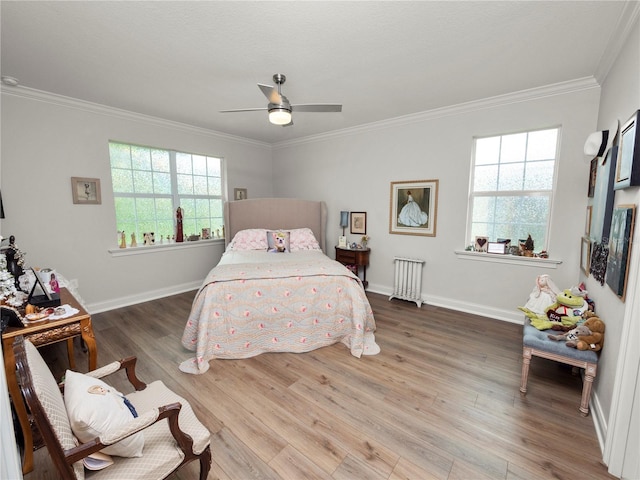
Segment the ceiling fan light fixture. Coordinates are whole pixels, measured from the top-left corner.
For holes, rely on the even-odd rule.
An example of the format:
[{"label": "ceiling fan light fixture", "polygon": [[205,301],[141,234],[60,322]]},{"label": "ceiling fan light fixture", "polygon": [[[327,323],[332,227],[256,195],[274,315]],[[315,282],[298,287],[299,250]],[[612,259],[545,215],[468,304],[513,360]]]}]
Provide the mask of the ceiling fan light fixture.
[{"label": "ceiling fan light fixture", "polygon": [[272,124],[279,125],[286,125],[291,123],[291,112],[289,109],[282,107],[278,107],[269,109],[269,120]]}]

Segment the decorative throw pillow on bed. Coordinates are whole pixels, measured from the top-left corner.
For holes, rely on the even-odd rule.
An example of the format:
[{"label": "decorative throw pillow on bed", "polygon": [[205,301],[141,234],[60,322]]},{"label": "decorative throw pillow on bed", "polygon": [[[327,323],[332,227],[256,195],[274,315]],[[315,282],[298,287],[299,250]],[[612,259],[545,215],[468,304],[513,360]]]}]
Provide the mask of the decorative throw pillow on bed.
[{"label": "decorative throw pillow on bed", "polygon": [[290,253],[290,232],[278,230],[279,231],[267,231],[266,237],[268,246],[267,249],[269,252],[282,253]]},{"label": "decorative throw pillow on bed", "polygon": [[[67,370],[65,377],[64,400],[72,431],[79,440],[84,443],[97,437],[109,429],[123,425],[134,419],[137,415],[133,406],[125,400],[122,394],[101,380],[80,373]],[[131,436],[101,450],[104,454],[126,457],[141,457],[144,444],[144,436],[141,431]]]},{"label": "decorative throw pillow on bed", "polygon": [[294,229],[290,230],[290,248],[291,252],[302,250],[320,250],[321,248],[311,229],[307,228],[302,228],[298,229]]},{"label": "decorative throw pillow on bed", "polygon": [[266,229],[246,229],[238,232],[236,234],[230,243],[227,249],[236,251],[247,250],[266,250],[267,246]]}]

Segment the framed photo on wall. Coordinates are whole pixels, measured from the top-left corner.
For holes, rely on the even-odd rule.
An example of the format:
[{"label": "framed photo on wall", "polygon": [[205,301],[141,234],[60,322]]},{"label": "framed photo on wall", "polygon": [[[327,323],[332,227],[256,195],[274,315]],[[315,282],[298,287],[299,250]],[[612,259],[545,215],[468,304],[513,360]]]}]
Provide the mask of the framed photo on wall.
[{"label": "framed photo on wall", "polygon": [[438,179],[433,180],[424,180],[391,182],[389,231],[393,234],[436,236],[437,207],[438,191]]},{"label": "framed photo on wall", "polygon": [[614,191],[613,187],[616,168],[618,146],[614,146],[609,150],[601,164],[598,162],[595,190],[592,205],[590,235],[591,239],[599,243],[603,242],[607,243],[609,239],[609,232],[611,224],[611,215],[613,210],[614,196]]},{"label": "framed photo on wall", "polygon": [[355,234],[366,235],[366,219],[367,217],[366,212],[350,212],[350,233]]},{"label": "framed photo on wall", "polygon": [[594,196],[597,176],[598,158],[596,157],[591,160],[590,165],[590,170],[588,190],[588,197],[593,198]]},{"label": "framed photo on wall", "polygon": [[588,277],[590,269],[591,245],[589,237],[584,236],[581,240],[581,251],[580,268]]},{"label": "framed photo on wall", "polygon": [[245,188],[234,188],[234,200],[242,200],[247,199],[247,189]]},{"label": "framed photo on wall", "polygon": [[614,189],[620,189],[640,185],[640,131],[637,124],[640,118],[640,109],[634,113],[634,114],[622,127],[620,131],[619,147]]},{"label": "framed photo on wall", "polygon": [[614,292],[624,302],[625,298],[631,246],[631,240],[634,226],[635,214],[635,205],[620,205],[615,208],[613,212],[612,219],[611,234],[609,248],[606,271],[606,282]]},{"label": "framed photo on wall", "polygon": [[100,180],[97,178],[71,177],[72,192],[73,204],[101,204],[101,197]]}]

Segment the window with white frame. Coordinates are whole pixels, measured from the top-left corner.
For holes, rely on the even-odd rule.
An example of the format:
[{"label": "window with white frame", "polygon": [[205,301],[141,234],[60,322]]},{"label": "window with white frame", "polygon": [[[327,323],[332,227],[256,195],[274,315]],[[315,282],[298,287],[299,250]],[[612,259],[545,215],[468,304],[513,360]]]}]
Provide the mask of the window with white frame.
[{"label": "window with white frame", "polygon": [[548,234],[555,178],[556,159],[558,147],[559,128],[547,129],[488,137],[476,138],[474,143],[468,216],[468,241],[473,244],[477,236],[486,237],[492,242],[510,239],[512,246],[517,246],[519,240],[525,240],[530,234],[534,242],[535,251],[547,250]]},{"label": "window with white frame", "polygon": [[118,231],[124,231],[128,240],[133,232],[141,241],[144,234],[153,232],[157,243],[161,238],[168,239],[175,235],[175,220],[178,207],[183,208],[183,231],[185,236],[201,234],[203,228],[209,228],[212,232],[223,227],[223,159],[209,156],[116,142],[109,142],[111,169],[117,226]]}]

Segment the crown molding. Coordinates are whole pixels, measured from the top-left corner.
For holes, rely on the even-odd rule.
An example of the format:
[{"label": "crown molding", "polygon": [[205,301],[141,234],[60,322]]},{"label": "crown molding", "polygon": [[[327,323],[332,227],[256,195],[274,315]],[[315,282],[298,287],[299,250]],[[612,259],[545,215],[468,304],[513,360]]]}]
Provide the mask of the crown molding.
[{"label": "crown molding", "polygon": [[458,115],[518,103],[554,96],[567,94],[601,87],[593,76],[577,79],[529,89],[449,106],[434,109],[417,113],[330,132],[282,142],[274,143],[273,148],[278,149],[335,138],[350,136],[386,128],[408,125],[453,115]]},{"label": "crown molding", "polygon": [[627,41],[640,16],[640,2],[636,1],[627,1],[621,13],[617,23],[596,68],[594,75],[599,84],[603,83],[613,65]]},{"label": "crown molding", "polygon": [[0,94],[9,95],[65,107],[136,122],[179,130],[189,133],[247,145],[259,146],[271,149],[271,144],[238,136],[228,134],[148,115],[141,114],[121,109],[52,93],[23,86],[17,86],[13,87],[0,85]]}]

